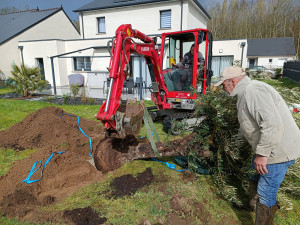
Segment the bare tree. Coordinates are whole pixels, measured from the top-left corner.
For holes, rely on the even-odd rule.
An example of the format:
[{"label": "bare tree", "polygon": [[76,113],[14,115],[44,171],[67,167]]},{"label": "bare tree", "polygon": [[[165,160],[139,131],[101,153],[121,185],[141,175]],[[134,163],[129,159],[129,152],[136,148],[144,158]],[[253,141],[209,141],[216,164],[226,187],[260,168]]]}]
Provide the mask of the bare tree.
[{"label": "bare tree", "polygon": [[213,18],[208,23],[208,28],[213,32],[215,40],[222,39],[245,38],[262,38],[285,37],[292,37],[294,38],[297,55],[300,59],[300,9],[294,7],[291,0],[251,0],[253,1],[245,0],[230,0],[228,5],[228,0],[223,0],[223,2],[210,5],[208,11]]}]

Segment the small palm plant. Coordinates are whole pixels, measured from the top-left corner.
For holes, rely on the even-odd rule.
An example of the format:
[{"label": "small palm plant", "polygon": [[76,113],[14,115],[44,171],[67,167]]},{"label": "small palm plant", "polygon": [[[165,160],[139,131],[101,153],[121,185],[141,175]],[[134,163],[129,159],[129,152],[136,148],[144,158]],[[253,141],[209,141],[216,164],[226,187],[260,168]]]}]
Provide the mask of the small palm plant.
[{"label": "small palm plant", "polygon": [[44,80],[42,80],[42,76],[40,74],[40,69],[37,67],[29,67],[23,64],[19,65],[21,66],[14,65],[12,66],[13,70],[11,72],[12,76],[11,78],[12,82],[8,85],[12,88],[18,93],[25,97],[32,96],[32,94],[36,91],[41,91],[45,89],[48,83],[48,81]]}]

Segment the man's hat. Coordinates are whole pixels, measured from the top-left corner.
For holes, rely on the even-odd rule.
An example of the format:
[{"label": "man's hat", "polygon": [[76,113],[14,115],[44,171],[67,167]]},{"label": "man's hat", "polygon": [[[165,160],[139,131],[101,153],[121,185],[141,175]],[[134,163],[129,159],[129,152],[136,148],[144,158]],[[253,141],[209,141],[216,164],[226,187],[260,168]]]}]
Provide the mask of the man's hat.
[{"label": "man's hat", "polygon": [[218,86],[220,85],[226,80],[241,76],[246,75],[245,71],[242,68],[234,66],[229,66],[225,68],[221,74],[219,82],[218,82],[213,86]]}]

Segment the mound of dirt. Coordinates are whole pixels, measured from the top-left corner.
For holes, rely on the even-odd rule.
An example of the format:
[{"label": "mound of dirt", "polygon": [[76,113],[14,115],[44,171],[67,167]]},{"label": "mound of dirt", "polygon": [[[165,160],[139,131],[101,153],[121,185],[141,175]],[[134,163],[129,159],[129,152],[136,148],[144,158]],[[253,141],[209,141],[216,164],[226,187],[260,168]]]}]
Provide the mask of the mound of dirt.
[{"label": "mound of dirt", "polygon": [[[50,107],[41,109],[30,114],[21,122],[16,124],[7,130],[0,132],[0,146],[3,148],[12,148],[17,150],[30,149],[40,149],[28,158],[16,163],[5,175],[0,177],[0,212],[8,217],[15,217],[22,219],[33,221],[37,210],[42,206],[51,204],[59,201],[76,191],[87,185],[103,179],[104,175],[88,162],[91,158],[89,155],[90,151],[89,139],[79,131],[76,117],[66,115],[60,116],[64,113],[62,109],[54,107]],[[28,175],[33,165],[36,161],[40,161],[44,164],[52,153],[60,151],[66,151],[62,154],[55,154],[44,169],[42,180],[29,184],[22,182]],[[93,146],[96,146],[104,137],[99,128],[99,123],[92,121],[81,119],[80,126],[85,133],[92,138]],[[30,178],[33,180],[41,178],[41,168]]]}]

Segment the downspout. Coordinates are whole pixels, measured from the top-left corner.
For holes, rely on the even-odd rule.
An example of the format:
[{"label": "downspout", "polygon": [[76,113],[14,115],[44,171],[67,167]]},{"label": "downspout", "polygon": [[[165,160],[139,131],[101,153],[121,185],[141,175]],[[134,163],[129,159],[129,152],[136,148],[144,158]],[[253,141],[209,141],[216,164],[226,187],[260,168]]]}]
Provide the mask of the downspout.
[{"label": "downspout", "polygon": [[84,27],[83,20],[83,15],[84,14],[80,13],[81,17],[81,21],[82,35],[82,39],[85,39]]},{"label": "downspout", "polygon": [[244,48],[246,44],[246,42],[241,42],[242,49],[241,62],[241,68],[243,64],[243,58]]},{"label": "downspout", "polygon": [[50,57],[51,61],[52,76],[53,81],[54,93],[55,97],[57,95],[56,88],[55,74],[54,67],[53,58],[55,57]]},{"label": "downspout", "polygon": [[180,30],[182,31],[183,17],[183,0],[181,0],[181,17]]}]

